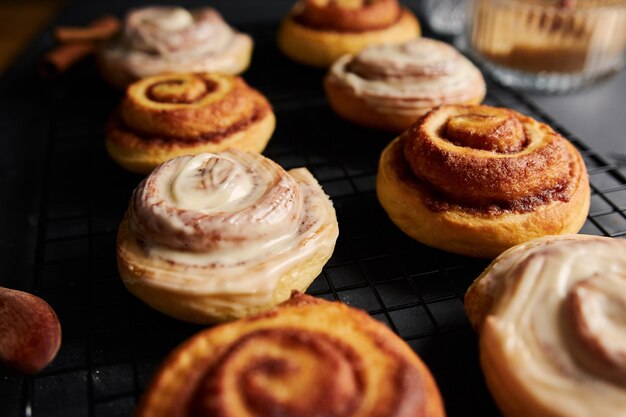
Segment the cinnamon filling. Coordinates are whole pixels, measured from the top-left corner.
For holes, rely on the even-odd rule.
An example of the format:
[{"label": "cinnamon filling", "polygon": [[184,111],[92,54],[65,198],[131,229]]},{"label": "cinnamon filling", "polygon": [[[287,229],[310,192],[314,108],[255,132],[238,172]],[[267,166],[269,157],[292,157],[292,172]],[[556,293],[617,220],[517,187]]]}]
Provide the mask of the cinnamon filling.
[{"label": "cinnamon filling", "polygon": [[396,0],[304,0],[302,10],[293,17],[296,22],[311,29],[340,32],[361,32],[385,29],[397,23],[401,18],[404,12]]},{"label": "cinnamon filling", "polygon": [[148,88],[146,95],[150,100],[160,103],[177,104],[191,104],[200,101],[209,94],[217,90],[218,84],[214,81],[207,78],[196,77],[189,80],[169,80],[156,83]]},{"label": "cinnamon filling", "polygon": [[524,213],[531,212],[536,208],[554,201],[569,201],[572,191],[571,183],[569,179],[572,175],[573,167],[571,167],[568,176],[560,181],[554,186],[531,195],[523,195],[513,199],[488,199],[478,198],[468,193],[455,196],[447,194],[426,180],[415,175],[405,158],[403,151],[403,145],[401,141],[394,149],[390,162],[399,179],[415,190],[422,196],[424,203],[428,209],[434,212],[440,212],[454,210],[475,214],[496,215],[507,213]]},{"label": "cinnamon filling", "polygon": [[134,138],[146,143],[163,144],[170,144],[180,146],[194,146],[201,142],[204,143],[208,142],[219,143],[236,133],[244,130],[253,124],[263,119],[269,112],[269,106],[256,105],[251,114],[224,128],[192,137],[187,136],[183,137],[171,135],[165,136],[154,134],[129,125],[123,121],[119,113],[115,113],[112,118],[109,125],[109,130],[119,130],[123,135],[111,135],[111,138],[120,141],[124,141],[125,134],[130,134]]},{"label": "cinnamon filling", "polygon": [[247,334],[228,347],[212,364],[206,371],[192,399],[190,416],[235,416],[240,409],[248,410],[251,415],[301,416],[314,409],[321,415],[332,417],[351,415],[363,401],[365,387],[364,367],[358,354],[347,344],[326,334],[289,328],[260,330]]},{"label": "cinnamon filling", "polygon": [[440,131],[442,137],[458,146],[464,146],[476,149],[486,150],[502,154],[507,154],[519,152],[529,143],[522,124],[517,118],[499,114],[468,114],[453,117],[449,119]]}]

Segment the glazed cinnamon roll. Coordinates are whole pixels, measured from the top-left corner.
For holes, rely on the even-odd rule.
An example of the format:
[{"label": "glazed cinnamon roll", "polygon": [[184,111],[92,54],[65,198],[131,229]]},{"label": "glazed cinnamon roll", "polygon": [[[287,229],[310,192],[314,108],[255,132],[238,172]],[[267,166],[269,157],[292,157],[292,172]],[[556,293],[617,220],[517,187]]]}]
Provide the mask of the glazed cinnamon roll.
[{"label": "glazed cinnamon roll", "polygon": [[124,88],[129,84],[144,77],[171,72],[218,72],[236,74],[243,72],[249,65],[253,45],[253,41],[248,35],[236,32],[225,22],[217,11],[208,7],[190,11],[177,7],[166,7],[152,6],[133,10],[126,17],[122,33],[103,47],[98,56],[99,67],[104,78],[113,85],[119,88]]},{"label": "glazed cinnamon roll", "polygon": [[206,153],[175,158],[159,166],[134,191],[127,213],[119,229],[117,251],[120,274],[127,288],[153,308],[177,318],[193,322],[206,323],[237,318],[270,308],[288,298],[292,290],[305,290],[318,274],[331,255],[338,235],[336,216],[332,204],[315,179],[304,167],[287,171],[259,154],[230,150],[219,153]]},{"label": "glazed cinnamon roll", "polygon": [[399,5],[398,0],[301,0],[294,7],[289,15],[283,21],[278,32],[278,46],[289,58],[304,64],[319,67],[327,67],[344,54],[354,54],[367,46],[377,44],[402,42],[418,37],[420,33],[419,23],[413,14],[407,9]]},{"label": "glazed cinnamon roll", "polygon": [[480,335],[481,362],[487,383],[497,403],[506,416],[569,417],[598,416],[615,417],[623,415],[626,408],[626,349],[624,341],[626,317],[626,240],[580,235],[543,237],[511,248],[496,259],[471,286],[465,297],[466,309],[471,322]]},{"label": "glazed cinnamon roll", "polygon": [[148,173],[159,164],[176,156],[219,151],[231,147],[248,151],[260,152],[264,149],[272,134],[275,126],[275,119],[271,106],[264,96],[250,87],[238,76],[202,73],[194,74],[181,73],[156,76],[141,80],[129,86],[120,107],[112,114],[107,127],[106,146],[110,155],[118,164],[131,171]]},{"label": "glazed cinnamon roll", "polygon": [[548,126],[512,110],[487,106],[471,106],[449,105],[434,109],[391,143],[381,154],[376,188],[379,200],[393,222],[409,236],[430,246],[469,256],[492,257],[517,244],[540,236],[578,232],[584,223],[589,209],[590,191],[587,172],[581,156],[574,146]]},{"label": "glazed cinnamon roll", "polygon": [[331,107],[341,116],[357,124],[401,133],[433,107],[445,104],[479,104],[485,96],[486,86],[481,73],[471,62],[450,45],[432,39],[420,38],[403,43],[371,46],[363,50],[354,56],[346,55],[335,62],[324,80],[325,91]]},{"label": "glazed cinnamon roll", "polygon": [[429,371],[419,358],[402,340],[385,326],[361,311],[340,303],[333,303],[296,293],[289,301],[266,313],[203,331],[182,344],[166,360],[157,373],[139,405],[136,416],[299,416],[358,417],[381,416],[443,417],[445,413],[437,386]]}]

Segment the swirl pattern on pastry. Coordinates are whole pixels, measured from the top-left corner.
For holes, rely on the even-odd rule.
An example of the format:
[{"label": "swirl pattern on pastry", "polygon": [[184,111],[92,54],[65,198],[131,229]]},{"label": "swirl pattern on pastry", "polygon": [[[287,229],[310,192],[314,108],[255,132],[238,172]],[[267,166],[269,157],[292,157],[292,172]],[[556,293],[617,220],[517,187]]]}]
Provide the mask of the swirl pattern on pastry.
[{"label": "swirl pattern on pastry", "polygon": [[403,131],[432,108],[444,104],[479,104],[485,96],[486,86],[481,73],[471,62],[450,45],[432,39],[420,38],[399,44],[376,45],[366,48],[354,56],[344,56],[335,62],[325,80],[325,87],[331,106],[343,117],[360,124],[396,131]]},{"label": "swirl pattern on pastry", "polygon": [[161,7],[153,6],[133,10],[126,16],[123,34],[105,46],[100,55],[105,77],[115,85],[122,87],[138,79],[168,72],[217,72],[237,74],[243,71],[248,65],[252,48],[252,40],[248,35],[236,32],[225,22],[217,11],[211,8],[202,8],[191,12],[179,7]]},{"label": "swirl pattern on pastry", "polygon": [[619,239],[579,235],[540,238],[512,248],[496,259],[471,286],[465,298],[466,308],[470,320],[480,335],[481,362],[488,385],[498,404],[507,416],[622,416],[626,406],[626,296],[626,242]]},{"label": "swirl pattern on pastry", "polygon": [[383,29],[396,23],[400,18],[403,11],[397,0],[305,0],[300,3],[302,9],[294,11],[294,19],[299,23],[310,28],[342,32],[357,32]]},{"label": "swirl pattern on pastry", "polygon": [[[381,157],[377,187],[378,196],[393,221],[410,236],[429,245],[468,255],[491,257],[518,243],[548,234],[575,233],[582,227],[588,211],[590,194],[587,172],[580,153],[569,142],[546,125],[512,110],[487,106],[450,106],[440,107],[430,112],[386,148]],[[403,208],[396,201],[404,201]]]},{"label": "swirl pattern on pastry", "polygon": [[231,147],[258,152],[263,150],[273,131],[275,122],[271,106],[265,97],[247,85],[241,77],[231,75],[200,73],[182,73],[150,77],[132,84],[128,89],[119,109],[111,117],[107,131],[107,149],[117,162],[129,169],[147,173],[159,164],[178,155],[218,151]]},{"label": "swirl pattern on pastry", "polygon": [[243,316],[255,311],[266,309],[287,298],[292,289],[304,290],[317,275],[332,252],[338,233],[335,213],[331,203],[311,174],[303,168],[286,171],[270,160],[258,154],[230,150],[221,153],[179,157],[162,164],[136,188],[118,238],[118,257],[122,278],[129,289],[157,309],[189,321],[208,322]]},{"label": "swirl pattern on pastry", "polygon": [[432,417],[444,415],[441,399],[435,383],[428,370],[410,348],[388,329],[362,312],[339,303],[331,303],[296,293],[289,301],[267,313],[201,332],[183,344],[165,362],[142,399],[137,416],[166,416],[173,415],[190,416],[300,416],[304,415],[343,416],[399,416]]},{"label": "swirl pattern on pastry", "polygon": [[287,56],[301,63],[319,67],[327,67],[344,54],[353,54],[370,45],[401,42],[416,38],[420,33],[419,23],[410,11],[399,4],[397,0],[300,0],[294,7],[291,12],[282,22],[278,34],[278,46]]}]

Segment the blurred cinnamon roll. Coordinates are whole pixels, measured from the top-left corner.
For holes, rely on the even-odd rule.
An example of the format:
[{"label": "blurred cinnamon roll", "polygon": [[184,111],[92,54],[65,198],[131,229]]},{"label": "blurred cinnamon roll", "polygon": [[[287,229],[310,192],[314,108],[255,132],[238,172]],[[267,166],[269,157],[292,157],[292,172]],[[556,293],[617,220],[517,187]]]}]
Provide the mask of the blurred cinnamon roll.
[{"label": "blurred cinnamon roll", "polygon": [[250,87],[238,76],[205,73],[185,74],[160,75],[144,79],[130,85],[120,106],[112,115],[107,126],[106,146],[110,155],[118,164],[131,171],[147,173],[161,163],[176,156],[219,151],[230,147],[248,151],[262,152],[274,131],[275,119],[271,106],[265,97]]},{"label": "blurred cinnamon roll", "polygon": [[363,50],[354,56],[346,55],[335,62],[324,80],[325,91],[331,107],[341,116],[352,122],[366,126],[398,132],[405,130],[430,109],[443,104],[479,104],[485,96],[486,86],[481,73],[471,62],[450,45],[433,39],[420,38],[403,43],[371,46]]},{"label": "blurred cinnamon roll", "polygon": [[626,345],[624,341],[626,317],[626,240],[580,235],[543,237],[511,248],[496,259],[471,286],[465,297],[466,309],[470,320],[480,336],[481,363],[488,386],[499,406],[507,417],[524,416],[551,417],[622,416],[626,407]]},{"label": "blurred cinnamon roll", "polygon": [[113,85],[119,88],[124,88],[129,84],[144,77],[171,72],[218,72],[236,74],[243,72],[249,65],[253,45],[253,41],[248,35],[236,32],[225,22],[217,11],[207,7],[191,11],[178,7],[151,6],[132,10],[126,17],[122,33],[103,47],[98,56],[99,67],[104,78]]},{"label": "blurred cinnamon roll", "polygon": [[177,157],[159,166],[134,191],[127,213],[119,229],[117,250],[120,273],[126,288],[154,308],[179,319],[201,323],[228,320],[268,309],[289,297],[291,290],[305,290],[331,255],[338,235],[336,216],[332,204],[315,179],[305,168],[293,169],[287,172],[275,163],[259,154],[230,150],[219,153]]},{"label": "blurred cinnamon roll", "polygon": [[282,22],[278,34],[278,46],[289,58],[304,64],[319,67],[327,67],[344,54],[353,54],[370,45],[401,42],[416,38],[420,33],[419,23],[410,11],[399,4],[397,0],[301,0],[294,7],[291,12]]},{"label": "blurred cinnamon roll", "polygon": [[590,193],[587,171],[581,156],[574,146],[548,126],[512,110],[487,106],[471,106],[449,105],[434,109],[389,145],[381,155],[377,180],[378,198],[394,223],[408,235],[425,244],[453,252],[477,257],[493,257],[512,246],[540,236],[577,232],[584,224],[589,207]]},{"label": "blurred cinnamon roll", "polygon": [[139,405],[136,416],[285,416],[371,417],[380,416],[444,417],[445,413],[439,391],[429,371],[408,345],[386,327],[363,312],[339,303],[332,303],[301,294],[294,294],[291,299],[270,312],[203,331],[185,342],[172,353],[157,373]]}]

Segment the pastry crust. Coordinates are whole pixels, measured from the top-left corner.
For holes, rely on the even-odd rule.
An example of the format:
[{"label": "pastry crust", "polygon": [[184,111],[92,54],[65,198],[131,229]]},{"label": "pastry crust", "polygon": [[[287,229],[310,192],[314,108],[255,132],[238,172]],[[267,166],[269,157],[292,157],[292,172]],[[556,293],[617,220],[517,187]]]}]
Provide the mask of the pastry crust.
[{"label": "pastry crust", "polygon": [[300,12],[300,8],[297,4],[293,11],[282,21],[278,33],[278,45],[282,52],[290,58],[302,64],[317,67],[328,67],[340,57],[346,54],[355,54],[369,45],[404,42],[420,36],[420,28],[417,18],[407,9],[401,7],[398,19],[386,27],[379,27],[369,30],[361,27],[356,31],[330,29],[310,27],[298,22],[297,17]]},{"label": "pastry crust", "polygon": [[277,415],[286,416],[309,415],[368,417],[381,416],[441,417],[445,415],[440,393],[428,369],[409,347],[398,336],[363,312],[341,303],[333,303],[296,293],[288,301],[266,313],[203,331],[182,344],[166,359],[141,400],[136,416],[207,415]]},{"label": "pastry crust", "polygon": [[445,104],[478,104],[482,102],[486,92],[485,82],[479,70],[468,60],[452,47],[442,42],[424,38],[419,38],[404,43],[372,46],[353,56],[345,56],[336,61],[324,79],[324,88],[330,105],[338,115],[356,124],[391,131],[397,133],[407,129],[430,109]]},{"label": "pastry crust", "polygon": [[[525,241],[545,235],[575,233],[583,226],[589,209],[590,193],[587,173],[581,156],[571,144],[548,127],[512,111],[484,106],[444,106],[431,112],[388,146],[381,155],[376,187],[378,199],[394,223],[409,236],[430,246],[464,255],[488,258],[494,257],[510,247]],[[525,123],[523,148],[514,152],[502,153],[453,144],[436,133],[445,131],[442,120],[484,111],[497,113],[496,119],[512,117]],[[516,175],[514,166],[520,167]],[[499,141],[494,137],[491,143]]]},{"label": "pastry crust", "polygon": [[190,11],[177,7],[150,6],[133,10],[126,16],[123,30],[117,37],[103,45],[97,56],[98,67],[103,78],[110,84],[120,89],[124,89],[130,84],[142,78],[172,72],[218,72],[232,74],[240,74],[249,66],[253,47],[252,38],[245,34],[236,32],[225,22],[217,11],[208,7]]},{"label": "pastry crust", "polygon": [[310,173],[303,168],[286,171],[261,155],[231,150],[217,154],[203,154],[176,158],[159,167],[135,190],[127,214],[119,227],[117,252],[120,275],[129,291],[157,310],[182,320],[199,323],[209,323],[235,319],[266,310],[287,299],[292,290],[304,291],[319,274],[332,253],[338,234],[337,220],[332,204]]},{"label": "pastry crust", "polygon": [[470,287],[465,297],[465,306],[469,319],[480,336],[480,357],[487,384],[499,407],[507,417],[535,416],[546,417],[621,416],[626,405],[626,390],[623,384],[626,377],[626,367],[620,335],[624,332],[626,276],[626,242],[619,239],[582,235],[564,235],[539,238],[511,248],[494,260]]},{"label": "pastry crust", "polygon": [[275,128],[275,117],[268,101],[257,91],[251,88],[239,77],[222,74],[203,74],[169,74],[147,78],[133,84],[129,87],[120,108],[113,113],[107,126],[106,148],[113,159],[124,168],[134,172],[148,173],[158,165],[177,156],[219,151],[229,148],[235,148],[246,151],[261,152],[267,144]]}]

